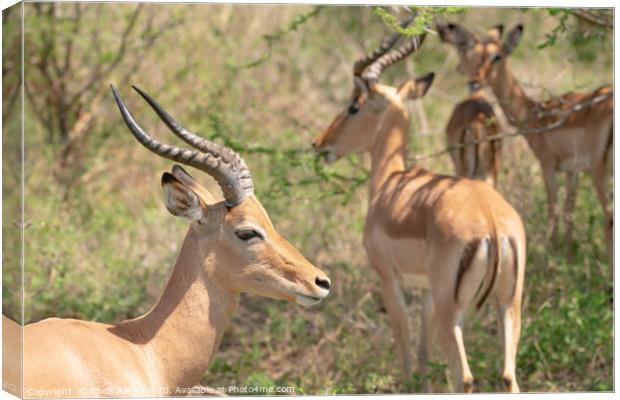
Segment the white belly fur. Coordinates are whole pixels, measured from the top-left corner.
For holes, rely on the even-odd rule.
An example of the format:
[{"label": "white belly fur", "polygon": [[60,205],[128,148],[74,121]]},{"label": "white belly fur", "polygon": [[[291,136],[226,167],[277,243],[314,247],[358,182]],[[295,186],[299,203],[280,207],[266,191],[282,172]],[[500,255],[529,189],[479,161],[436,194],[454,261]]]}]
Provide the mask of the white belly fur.
[{"label": "white belly fur", "polygon": [[372,258],[390,265],[394,269],[399,272],[407,286],[426,289],[430,288],[426,274],[425,255],[426,248],[424,240],[408,238],[392,238],[380,229],[374,229],[370,235],[369,250],[373,253]]}]

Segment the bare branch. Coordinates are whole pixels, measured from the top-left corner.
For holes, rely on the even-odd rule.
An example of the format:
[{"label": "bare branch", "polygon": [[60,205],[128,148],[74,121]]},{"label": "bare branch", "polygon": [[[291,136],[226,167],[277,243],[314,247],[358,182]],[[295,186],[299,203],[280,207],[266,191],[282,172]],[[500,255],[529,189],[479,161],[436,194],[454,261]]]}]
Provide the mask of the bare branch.
[{"label": "bare branch", "polygon": [[68,35],[65,39],[65,53],[64,62],[60,74],[61,77],[64,77],[71,68],[71,60],[74,41],[74,38],[78,36],[81,27],[82,9],[80,3],[75,3],[74,8],[75,12],[74,25],[72,31],[72,35]]},{"label": "bare branch", "polygon": [[30,105],[33,109],[34,113],[41,123],[44,126],[48,127],[49,131],[48,138],[51,140],[53,137],[53,119],[52,110],[47,106],[45,97],[43,99],[44,105],[39,104],[38,100],[41,96],[37,96],[32,92],[37,91],[32,89],[30,80],[25,80],[24,87],[25,93]]},{"label": "bare branch", "polygon": [[99,80],[104,80],[108,75],[114,71],[124,57],[127,47],[128,40],[134,27],[143,5],[142,3],[139,3],[130,18],[128,23],[121,35],[121,41],[116,52],[116,57],[103,70],[97,69],[91,76],[83,87],[79,90],[78,90],[69,103],[69,108],[71,108],[81,97],[87,91]]}]

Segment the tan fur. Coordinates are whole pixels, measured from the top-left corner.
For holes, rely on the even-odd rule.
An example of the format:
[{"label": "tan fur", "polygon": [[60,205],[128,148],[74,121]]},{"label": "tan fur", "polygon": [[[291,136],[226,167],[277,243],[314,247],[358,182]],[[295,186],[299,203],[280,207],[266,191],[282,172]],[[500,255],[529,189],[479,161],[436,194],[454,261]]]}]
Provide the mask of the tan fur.
[{"label": "tan fur", "polygon": [[[466,309],[481,286],[490,287],[500,303],[510,332],[507,336],[504,376],[510,383],[510,391],[518,391],[515,375],[515,360],[520,327],[520,309],[525,267],[525,234],[519,214],[490,186],[478,181],[434,174],[418,166],[408,169],[405,165],[409,117],[402,102],[410,96],[390,86],[369,83],[367,101],[360,103],[357,89],[351,98],[361,106],[358,113],[351,115],[345,110],[314,141],[314,149],[325,154],[328,161],[356,151],[371,152],[370,198],[363,239],[369,259],[381,278],[381,293],[392,324],[398,353],[402,359],[407,377],[413,368],[413,355],[410,347],[411,333],[398,279],[399,275],[426,276],[432,295],[425,295],[421,341],[418,359],[422,373],[426,373],[433,324],[441,346],[446,353],[457,391],[472,390],[473,377],[467,363],[460,325]],[[461,278],[458,299],[454,296],[460,262],[466,245],[476,238],[483,243],[493,240],[509,242],[506,238],[513,238],[518,248],[518,271],[514,271],[514,254],[500,248],[495,284],[491,284],[493,267],[488,261],[487,247],[480,245],[471,257],[471,265]],[[500,295],[496,288],[511,287],[511,296]],[[423,80],[415,83],[431,85]]]},{"label": "tan fur", "polygon": [[[51,318],[24,326],[24,394],[28,397],[110,397],[179,395],[197,383],[210,364],[231,315],[237,307],[240,292],[304,303],[299,296],[310,296],[318,301],[327,295],[327,290],[316,285],[316,278],[329,282],[325,274],[310,263],[275,230],[265,210],[253,195],[234,208],[228,209],[223,202],[212,203],[207,191],[182,170],[175,167],[174,174],[176,179],[168,177],[164,182],[167,206],[174,214],[194,218],[187,232],[177,260],[161,297],[150,311],[138,318],[114,324],[105,324],[80,320]],[[265,240],[241,241],[234,231],[248,228],[259,230],[265,234]],[[193,194],[201,200],[196,203],[182,197]],[[198,211],[190,207],[201,207]]]},{"label": "tan fur", "polygon": [[[499,133],[498,125],[492,108],[483,98],[480,92],[476,92],[467,99],[456,105],[446,127],[447,142],[449,147],[459,146],[467,142],[482,140]],[[473,179],[478,179],[495,186],[500,166],[501,148],[500,140],[494,141],[484,141],[477,144],[454,148],[450,153],[455,169],[456,175]]]},{"label": "tan fur", "polygon": [[[570,258],[572,246],[572,213],[575,202],[578,174],[582,171],[589,171],[592,175],[594,187],[605,215],[604,227],[610,259],[613,253],[612,232],[613,217],[610,209],[607,190],[611,171],[613,128],[613,95],[604,100],[571,114],[561,126],[543,132],[525,135],[527,142],[540,163],[547,192],[547,209],[553,238],[557,240],[557,214],[556,210],[557,192],[556,172],[562,171],[567,173],[567,195],[562,214],[565,225]],[[439,25],[438,29],[443,40],[457,48],[460,59],[459,70],[471,80],[490,85],[510,122],[524,130],[543,128],[558,121],[559,116],[552,113],[570,110],[578,103],[585,102],[602,95],[613,93],[613,85],[606,85],[589,92],[570,92],[543,102],[535,101],[528,96],[510,70],[508,63],[509,55],[520,40],[524,28],[519,25],[509,32],[504,42],[500,43],[498,35],[478,37],[455,25]],[[466,36],[470,42],[470,49],[459,45]],[[500,58],[493,62],[495,56]]]},{"label": "tan fur", "polygon": [[2,344],[3,348],[2,355],[2,381],[4,390],[18,397],[22,397],[22,379],[21,375],[22,349],[22,342],[21,338],[22,330],[21,326],[3,315],[2,318]]}]

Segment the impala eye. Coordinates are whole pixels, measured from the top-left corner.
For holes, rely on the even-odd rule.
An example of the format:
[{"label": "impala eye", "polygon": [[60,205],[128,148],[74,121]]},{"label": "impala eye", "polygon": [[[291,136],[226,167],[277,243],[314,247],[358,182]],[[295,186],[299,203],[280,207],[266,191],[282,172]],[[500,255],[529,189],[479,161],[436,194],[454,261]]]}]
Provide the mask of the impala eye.
[{"label": "impala eye", "polygon": [[258,232],[254,230],[250,229],[245,229],[247,230],[240,230],[235,232],[235,233],[241,240],[246,241],[250,241],[251,239],[258,238],[262,240],[264,240],[263,239],[262,235]]},{"label": "impala eye", "polygon": [[350,105],[348,109],[348,113],[352,115],[353,115],[359,112],[360,107],[359,104],[355,103],[351,105]]}]

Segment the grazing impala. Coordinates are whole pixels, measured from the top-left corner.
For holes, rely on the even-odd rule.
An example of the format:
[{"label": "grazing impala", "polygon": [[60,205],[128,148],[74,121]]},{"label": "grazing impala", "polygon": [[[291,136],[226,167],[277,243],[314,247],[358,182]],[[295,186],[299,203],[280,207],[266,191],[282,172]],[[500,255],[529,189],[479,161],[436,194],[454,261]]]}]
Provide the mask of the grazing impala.
[{"label": "grazing impala", "polygon": [[525,266],[525,234],[519,214],[489,185],[480,181],[434,174],[418,166],[407,169],[405,163],[409,119],[404,102],[423,96],[433,82],[433,74],[405,82],[398,88],[380,84],[378,80],[383,71],[418,48],[422,41],[417,37],[390,51],[395,41],[389,38],[375,51],[356,62],[354,68],[354,88],[349,105],[313,142],[314,148],[332,162],[349,153],[368,151],[371,156],[369,204],[363,237],[363,242],[372,265],[380,275],[382,296],[391,321],[398,353],[402,358],[407,376],[412,371],[413,358],[410,346],[411,335],[405,306],[397,277],[401,275],[425,290],[420,348],[418,359],[421,371],[425,374],[432,334],[431,319],[454,376],[455,390],[472,392],[474,380],[467,361],[462,332],[464,314],[469,304],[475,302],[479,308],[491,293],[498,301],[503,329],[505,359],[503,377],[509,391],[519,391],[515,375],[517,349],[520,332],[520,312]]},{"label": "grazing impala", "polygon": [[[190,224],[177,260],[161,297],[152,309],[141,317],[111,325],[79,320],[51,318],[25,326],[23,330],[24,352],[24,394],[28,397],[90,397],[109,396],[113,397],[179,395],[197,383],[207,368],[218,346],[230,317],[237,307],[240,292],[296,302],[305,306],[319,303],[329,292],[330,282],[326,275],[309,262],[275,230],[267,214],[253,193],[253,182],[245,162],[233,151],[195,135],[182,127],[149,95],[135,87],[171,130],[196,150],[184,149],[162,143],[145,132],[135,121],[116,91],[111,88],[123,118],[137,140],[155,154],[206,172],[216,180],[223,192],[224,201],[216,201],[210,193],[178,165],[162,175],[164,202],[170,213],[188,219]],[[19,328],[14,323],[12,337],[19,335]]]},{"label": "grazing impala", "polygon": [[[525,138],[541,166],[547,194],[547,206],[553,238],[557,240],[557,228],[556,203],[558,186],[556,180],[556,171],[564,171],[567,175],[567,184],[563,215],[570,256],[572,249],[572,212],[574,208],[579,171],[590,171],[595,189],[605,216],[604,228],[608,250],[611,258],[613,216],[609,208],[607,191],[609,179],[613,136],[613,85],[606,85],[589,92],[570,92],[544,102],[537,102],[527,95],[509,68],[508,57],[519,43],[523,33],[523,25],[519,24],[510,31],[502,44],[501,39],[503,26],[496,26],[485,37],[479,38],[456,24],[446,24],[437,26],[442,41],[455,46],[460,58],[459,70],[478,85],[490,85],[510,122],[522,129],[540,129],[544,131],[526,134]],[[553,128],[545,130],[548,125]]]},{"label": "grazing impala", "polygon": [[[473,179],[477,179],[485,181],[495,187],[500,166],[501,144],[499,140],[485,141],[487,137],[497,135],[499,131],[496,118],[492,107],[484,98],[482,88],[472,83],[470,87],[470,97],[456,105],[446,127],[448,145],[451,149],[450,153],[455,169],[456,175]],[[467,142],[477,142],[468,145]]]}]

